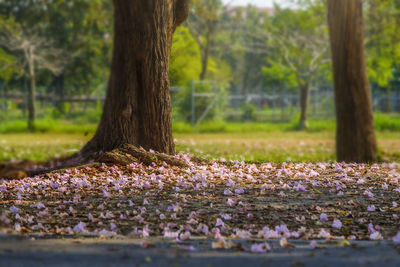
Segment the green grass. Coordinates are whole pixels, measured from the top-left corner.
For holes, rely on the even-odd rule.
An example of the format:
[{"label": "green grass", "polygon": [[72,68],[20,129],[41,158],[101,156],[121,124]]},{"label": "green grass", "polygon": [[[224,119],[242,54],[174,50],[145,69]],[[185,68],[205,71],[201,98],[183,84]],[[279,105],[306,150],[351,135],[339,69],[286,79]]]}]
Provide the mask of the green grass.
[{"label": "green grass", "polygon": [[271,132],[269,133],[256,133],[204,134],[190,134],[176,135],[177,141],[177,150],[187,152],[195,155],[201,158],[213,159],[242,160],[248,162],[265,162],[269,161],[276,162],[286,162],[290,161],[297,162],[305,161],[309,162],[316,161],[330,161],[334,160],[333,137],[331,133],[327,132],[314,133],[298,132]]},{"label": "green grass", "polygon": [[[175,122],[173,125],[174,132],[179,133],[239,133],[262,132],[285,131],[290,132],[297,131],[298,122],[298,118],[294,117],[291,121],[282,123],[264,122],[236,122],[214,121],[205,122],[194,127],[186,123],[180,122]],[[378,131],[400,131],[400,115],[396,114],[392,115],[388,114],[376,114],[374,119],[375,129]],[[304,132],[312,132],[335,131],[336,125],[336,121],[333,118],[329,119],[309,119],[308,122],[309,126]]]},{"label": "green grass", "polygon": [[386,114],[378,113],[374,115],[375,130],[380,131],[400,131],[400,115],[398,114]]},{"label": "green grass", "polygon": [[[334,161],[335,157],[334,142],[334,132],[330,131],[311,132],[274,131],[270,132],[240,133],[175,133],[177,152],[191,153],[201,158],[212,159],[243,160],[247,162],[309,162]],[[18,133],[16,134],[0,134],[0,161],[28,159],[39,161],[47,160],[56,157],[66,156],[76,152],[90,139],[91,135],[85,135],[81,133],[66,134],[62,133]],[[386,159],[391,161],[400,159],[400,132],[378,132],[378,141],[382,159]]]},{"label": "green grass", "polygon": [[[96,130],[97,124],[77,123],[65,120],[45,119],[38,119],[35,123],[35,131],[41,133],[92,133]],[[27,125],[26,121],[22,120],[17,120],[15,121],[9,121],[0,123],[0,133],[27,133],[28,131]]]},{"label": "green grass", "polygon": [[[219,121],[206,121],[193,127],[188,123],[177,121],[173,122],[173,131],[176,133],[239,133],[262,132],[285,131],[292,132],[297,130],[298,120],[298,116],[294,116],[290,121],[284,122],[275,122],[271,121],[261,122],[230,122],[218,120]],[[100,116],[100,112],[93,109],[85,111],[77,111],[68,113],[64,115],[60,114],[54,110],[50,110],[38,115],[36,122],[36,132],[51,133],[93,133],[96,129]],[[21,113],[14,110],[7,113],[7,117],[0,115],[0,133],[19,133],[28,132],[26,120]],[[376,131],[400,131],[400,114],[387,114],[377,113],[374,119]],[[336,124],[333,118],[323,119],[311,118],[308,120],[309,126],[306,132],[335,131]]]},{"label": "green grass", "polygon": [[17,133],[15,134],[0,134],[0,161],[19,160],[25,160],[44,161],[53,158],[57,158],[69,155],[78,151],[90,137],[83,134],[40,133]]},{"label": "green grass", "polygon": [[[203,158],[222,158],[252,162],[260,162],[271,161],[275,162],[290,161],[298,162],[303,161],[331,161],[335,159],[334,145],[335,123],[334,119],[309,119],[309,129],[302,131],[297,131],[298,118],[294,118],[290,121],[282,123],[266,122],[242,122],[208,121],[194,127],[187,123],[179,122],[173,122],[173,128],[174,136],[179,140],[176,144],[177,151],[189,152]],[[52,115],[39,115],[36,121],[36,132],[32,134],[27,133],[27,124],[21,113],[16,112],[7,113],[7,120],[0,116],[0,161],[15,159],[31,159],[40,161],[59,156],[64,156],[78,151],[95,131],[99,117],[99,112],[93,109],[86,112],[79,111],[62,115],[53,111]],[[395,160],[400,158],[400,115],[375,114],[375,125],[379,139],[380,155],[382,159]]]}]

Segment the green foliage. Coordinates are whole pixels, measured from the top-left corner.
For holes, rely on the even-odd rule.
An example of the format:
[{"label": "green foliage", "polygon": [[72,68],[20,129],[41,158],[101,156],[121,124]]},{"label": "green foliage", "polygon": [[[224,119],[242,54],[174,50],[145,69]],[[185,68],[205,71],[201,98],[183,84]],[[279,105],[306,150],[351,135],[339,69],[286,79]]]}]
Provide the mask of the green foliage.
[{"label": "green foliage", "polygon": [[[34,33],[52,40],[51,45],[63,52],[63,57],[56,59],[63,62],[63,70],[61,74],[64,78],[64,87],[67,95],[76,94],[81,94],[90,95],[101,83],[104,90],[107,81],[111,56],[112,40],[112,3],[107,0],[73,0],[75,1],[65,0],[50,1],[44,0],[31,1],[19,0],[4,0],[0,2],[0,12],[9,21],[14,21],[22,31],[29,33]],[[44,84],[47,88],[54,78],[52,74],[47,72],[37,74],[39,86]]]},{"label": "green foliage", "polygon": [[275,15],[268,19],[266,25],[266,32],[270,33],[267,43],[269,49],[266,66],[262,68],[264,83],[292,89],[294,84],[300,87],[315,81],[317,76],[322,84],[330,77],[324,77],[319,73],[324,66],[328,64],[329,55],[328,36],[328,31],[325,13],[323,4],[316,2],[310,2],[308,8],[295,10],[287,9],[282,9],[278,6],[275,6]]},{"label": "green foliage", "polygon": [[3,81],[7,82],[15,75],[19,73],[19,70],[17,65],[17,61],[15,57],[15,56],[5,52],[4,50],[0,48],[0,77]]},{"label": "green foliage", "polygon": [[241,106],[241,120],[245,122],[251,121],[255,121],[257,119],[256,117],[257,107],[250,103],[246,103]]},{"label": "green foliage", "polygon": [[170,63],[170,80],[172,85],[179,86],[185,86],[189,84],[191,80],[200,75],[201,69],[201,59],[200,50],[197,43],[192,36],[187,28],[180,26],[182,27],[178,27],[174,35],[171,54]]},{"label": "green foliage", "polygon": [[207,67],[208,74],[208,78],[213,81],[217,81],[221,83],[225,83],[230,81],[232,77],[231,70],[231,68],[229,64],[221,59],[216,57],[210,57],[209,60],[208,69]]},{"label": "green foliage", "polygon": [[368,3],[366,13],[366,27],[367,69],[370,81],[376,84],[380,87],[388,87],[393,79],[393,69],[398,67],[397,63],[400,58],[400,41],[399,37],[400,33],[400,20],[398,19],[400,12],[400,7],[398,1],[385,1],[367,0]]},{"label": "green foliage", "polygon": [[265,85],[268,85],[267,88],[276,88],[274,87],[283,88],[281,87],[291,89],[290,91],[297,91],[297,85],[296,76],[294,72],[290,70],[291,69],[281,62],[276,61],[272,60],[267,60],[268,66],[262,66],[263,81]]}]

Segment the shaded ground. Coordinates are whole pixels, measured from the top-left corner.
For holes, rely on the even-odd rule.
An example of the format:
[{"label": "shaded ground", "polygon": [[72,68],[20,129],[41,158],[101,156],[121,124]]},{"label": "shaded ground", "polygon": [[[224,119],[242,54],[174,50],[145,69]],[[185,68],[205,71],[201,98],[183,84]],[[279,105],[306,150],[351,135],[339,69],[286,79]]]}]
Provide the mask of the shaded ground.
[{"label": "shaded ground", "polygon": [[398,164],[377,164],[372,166],[357,164],[272,164],[268,163],[259,165],[236,162],[219,163],[211,162],[206,164],[193,162],[186,154],[178,156],[190,164],[188,168],[171,167],[160,162],[151,166],[136,163],[125,166],[102,166],[98,168],[71,169],[20,180],[0,180],[0,226],[23,233],[37,233],[43,236],[66,235],[76,234],[148,236],[162,236],[185,240],[195,236],[254,238],[298,238],[308,240],[319,238],[326,239],[334,238],[361,239],[391,239],[400,229],[400,170]]},{"label": "shaded ground", "polygon": [[[277,241],[269,241],[271,248],[270,252],[257,254],[246,251],[224,250],[216,250],[211,248],[211,240],[196,240],[177,243],[154,238],[147,241],[156,247],[144,248],[140,239],[111,239],[106,240],[94,239],[47,239],[29,240],[2,236],[0,240],[0,266],[123,266],[240,266],[365,266],[400,266],[400,252],[387,242],[352,242],[352,246],[341,247],[335,242],[321,243],[319,249],[311,249],[306,241],[293,241],[297,248],[289,249],[281,248]],[[251,243],[243,240],[235,240],[233,242],[242,244],[244,248],[250,249]],[[190,246],[197,247],[196,251],[188,251],[184,249]]]},{"label": "shaded ground", "polygon": [[[86,263],[94,258],[99,266],[124,266],[128,264],[180,266],[184,265],[207,266],[217,266],[229,264],[236,266],[249,263],[253,266],[269,264],[293,266],[339,266],[372,266],[384,263],[389,266],[397,266],[400,257],[396,248],[400,242],[400,167],[399,163],[367,165],[359,164],[315,163],[246,164],[238,161],[199,162],[186,155],[182,154],[177,157],[186,161],[190,167],[173,167],[161,162],[148,166],[136,163],[125,166],[101,166],[65,170],[44,175],[20,180],[0,180],[0,233],[15,233],[29,237],[35,236],[39,240],[29,241],[4,235],[0,239],[0,266],[61,265],[93,266],[92,262]],[[212,135],[205,139],[188,140],[184,142],[178,139],[178,144],[195,147],[214,142],[234,149],[243,146],[247,149],[263,148],[266,143],[255,136],[245,140],[238,137],[224,140]],[[299,139],[303,143],[299,149],[311,149],[313,140]],[[211,238],[216,242],[216,247],[226,246],[235,248],[229,251],[212,249]],[[293,151],[289,151],[292,156],[302,152],[294,149],[296,139],[292,139]],[[278,148],[282,146],[279,138],[269,142]],[[91,238],[84,241],[79,237],[102,237],[99,239]],[[120,239],[119,236],[127,236],[134,239]],[[51,144],[65,141],[49,140]],[[264,249],[267,251],[259,254],[253,253]],[[322,249],[310,249],[314,247],[326,247]],[[39,142],[39,147],[47,147]],[[66,237],[66,241],[56,239]],[[285,243],[286,238],[293,241]],[[235,245],[228,243],[232,239]],[[396,144],[389,143],[396,149]]]}]

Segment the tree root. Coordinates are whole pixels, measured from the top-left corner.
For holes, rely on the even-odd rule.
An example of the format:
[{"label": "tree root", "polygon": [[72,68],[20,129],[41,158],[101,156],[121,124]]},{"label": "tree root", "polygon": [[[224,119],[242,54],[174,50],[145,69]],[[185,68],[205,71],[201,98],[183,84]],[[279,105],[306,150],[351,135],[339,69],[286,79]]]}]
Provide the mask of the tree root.
[{"label": "tree root", "polygon": [[0,164],[0,179],[4,178],[12,180],[17,179],[22,179],[28,176],[28,174],[25,170],[26,166],[30,166],[33,162],[25,161],[20,161],[22,162],[18,162],[4,163]]},{"label": "tree root", "polygon": [[189,165],[184,161],[175,158],[175,157],[165,154],[156,152],[152,153],[138,148],[130,144],[126,144],[122,146],[109,152],[107,152],[99,156],[96,160],[97,162],[114,164],[127,165],[136,162],[143,163],[149,165],[155,162],[164,162],[172,166],[183,167],[189,167]]},{"label": "tree root", "polygon": [[120,165],[128,165],[132,163],[142,163],[146,165],[150,165],[153,163],[164,162],[170,165],[185,168],[190,167],[187,163],[172,156],[165,154],[156,152],[152,153],[128,144],[126,144],[109,152],[103,153],[99,155],[95,153],[84,155],[77,154],[70,157],[59,160],[57,162],[51,161],[44,163],[38,163],[31,161],[25,161],[14,163],[6,163],[0,164],[0,179],[4,178],[9,180],[16,179],[22,179],[26,177],[56,172],[73,168],[100,167],[102,163]]}]

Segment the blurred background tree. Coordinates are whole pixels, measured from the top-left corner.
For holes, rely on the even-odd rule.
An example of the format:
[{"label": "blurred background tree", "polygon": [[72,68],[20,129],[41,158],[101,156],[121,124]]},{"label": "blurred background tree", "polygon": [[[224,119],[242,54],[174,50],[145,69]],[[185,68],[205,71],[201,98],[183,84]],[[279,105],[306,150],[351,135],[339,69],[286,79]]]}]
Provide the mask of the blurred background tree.
[{"label": "blurred background tree", "polygon": [[[309,0],[294,0],[292,5],[264,7],[254,6],[236,6],[235,1],[213,0],[201,1],[193,0],[188,21],[178,28],[174,36],[170,66],[170,78],[172,86],[174,121],[188,122],[201,116],[219,95],[220,102],[202,120],[238,121],[291,122],[294,129],[307,127],[307,119],[318,120],[333,120],[335,112],[334,107],[332,70],[330,61],[325,1]],[[67,123],[96,124],[99,120],[108,80],[113,38],[112,3],[108,0],[0,0],[0,22],[8,27],[0,28],[0,35],[5,35],[10,27],[17,28],[26,35],[34,35],[44,39],[43,50],[57,50],[61,56],[56,59],[63,62],[60,71],[36,68],[36,104],[39,130],[45,128],[45,122],[57,119]],[[365,20],[365,39],[367,58],[367,68],[372,90],[374,110],[383,113],[400,112],[400,74],[398,62],[400,54],[399,29],[399,0],[366,0],[363,5]],[[0,46],[0,101],[3,121],[27,120],[29,83],[19,63],[19,53],[8,48],[7,43]],[[197,84],[195,90],[191,89],[192,80]],[[218,90],[211,89],[217,83]],[[200,95],[213,95],[208,98]]]}]

